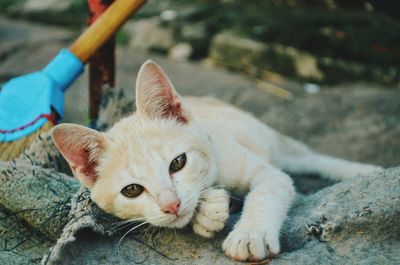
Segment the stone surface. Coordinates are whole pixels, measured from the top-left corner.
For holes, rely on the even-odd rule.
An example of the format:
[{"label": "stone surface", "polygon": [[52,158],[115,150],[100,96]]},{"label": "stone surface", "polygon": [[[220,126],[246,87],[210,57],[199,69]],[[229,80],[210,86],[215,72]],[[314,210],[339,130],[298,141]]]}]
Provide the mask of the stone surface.
[{"label": "stone surface", "polygon": [[[306,53],[302,53],[291,47],[285,47],[281,45],[275,44],[270,45],[239,36],[228,32],[223,32],[214,37],[211,44],[209,57],[215,64],[225,66],[229,68],[252,74],[256,76],[263,70],[283,71],[289,74],[297,76],[306,79],[322,80],[323,75],[317,65],[317,59]],[[286,65],[281,67],[283,69],[277,69],[275,64],[281,64],[286,62]]]},{"label": "stone surface", "polygon": [[241,38],[230,33],[220,33],[215,36],[211,42],[209,58],[216,64],[225,66],[229,68],[249,73],[256,75],[259,65],[259,61],[264,56],[266,51],[266,47],[263,43],[249,39],[245,38]]},{"label": "stone surface", "polygon": [[173,46],[175,42],[174,35],[174,28],[166,25],[164,27],[162,24],[159,17],[153,17],[153,18],[138,20],[140,21],[128,22],[123,28],[130,34],[131,38],[129,46],[133,48],[160,52],[165,53]]},{"label": "stone surface", "polygon": [[180,42],[186,42],[190,44],[193,49],[193,53],[192,58],[198,59],[199,58],[203,58],[207,56],[208,51],[210,44],[211,39],[213,34],[209,26],[205,21],[196,22],[194,23],[190,21],[182,19],[179,24],[179,29],[177,30],[176,39]]},{"label": "stone surface", "polygon": [[22,6],[22,12],[28,12],[49,11],[64,11],[70,6],[73,1],[68,1],[48,0],[27,0]]},{"label": "stone surface", "polygon": [[400,168],[396,167],[370,176],[360,176],[322,190],[310,196],[303,197],[294,204],[285,225],[282,236],[287,253],[281,255],[281,259],[276,259],[276,264],[290,264],[287,260],[295,261],[298,257],[303,263],[308,264],[319,259],[335,261],[340,264],[397,264],[400,260],[400,255],[397,250],[400,246],[400,230],[398,225],[400,196],[399,186],[400,182]]},{"label": "stone surface", "polygon": [[264,70],[275,71],[288,74],[303,79],[321,81],[324,79],[324,75],[318,67],[318,60],[310,54],[305,52],[301,52],[292,47],[287,47],[277,44],[268,44],[246,38],[228,32],[224,32],[216,35],[213,39],[210,48],[210,53],[209,58],[216,63],[237,70],[257,75]]},{"label": "stone surface", "polygon": [[169,50],[168,57],[169,58],[173,60],[180,61],[188,61],[193,51],[193,50],[192,46],[188,43],[179,43],[175,45]]}]

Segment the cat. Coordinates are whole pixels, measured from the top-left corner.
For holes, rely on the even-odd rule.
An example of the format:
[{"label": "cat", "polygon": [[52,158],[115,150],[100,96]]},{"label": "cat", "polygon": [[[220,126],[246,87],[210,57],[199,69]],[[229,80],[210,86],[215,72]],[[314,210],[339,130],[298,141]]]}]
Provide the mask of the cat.
[{"label": "cat", "polygon": [[147,61],[140,69],[136,84],[136,113],[119,121],[109,131],[102,133],[76,124],[61,124],[54,127],[52,133],[54,143],[69,164],[76,178],[91,191],[91,198],[102,209],[123,219],[139,221],[160,227],[181,228],[191,223],[195,233],[208,238],[223,229],[229,215],[229,196],[227,189],[248,193],[245,199],[241,217],[222,244],[223,251],[230,258],[241,261],[256,261],[277,255],[280,250],[279,233],[295,194],[293,182],[287,173],[302,174],[311,173],[342,181],[358,174],[367,174],[381,167],[343,160],[316,153],[302,143],[281,134],[259,121],[251,115],[232,106],[212,98],[183,98],[178,94],[165,73],[155,62]]}]

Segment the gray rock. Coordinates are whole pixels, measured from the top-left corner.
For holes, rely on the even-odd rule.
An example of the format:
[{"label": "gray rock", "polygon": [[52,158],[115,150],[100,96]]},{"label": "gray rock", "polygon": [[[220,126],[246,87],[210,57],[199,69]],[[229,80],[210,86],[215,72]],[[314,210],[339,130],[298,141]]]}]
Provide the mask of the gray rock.
[{"label": "gray rock", "polygon": [[22,6],[22,12],[28,12],[49,11],[56,11],[61,12],[59,11],[64,11],[69,8],[74,1],[70,0],[66,1],[50,0],[27,0]]},{"label": "gray rock", "polygon": [[154,18],[144,19],[137,21],[128,22],[124,27],[131,37],[129,46],[135,48],[145,50],[156,51],[160,52],[165,53],[173,46],[175,42],[174,35],[174,26],[165,25],[163,26],[161,22],[159,17],[152,17]]},{"label": "gray rock", "polygon": [[208,38],[208,34],[205,22],[199,22],[192,24],[194,23],[188,24],[190,23],[184,23],[181,28],[181,33],[180,31],[181,38],[187,41],[203,41]]},{"label": "gray rock", "polygon": [[177,20],[178,15],[176,11],[175,10],[167,9],[169,10],[165,10],[160,13],[160,18],[162,22],[167,23],[173,22]]},{"label": "gray rock", "polygon": [[400,228],[399,224],[400,212],[400,166],[369,176],[360,176],[324,189],[310,196],[304,197],[294,204],[288,218],[285,223],[282,236],[285,253],[281,254],[272,264],[293,264],[296,260],[296,264],[385,264],[400,264]]},{"label": "gray rock", "polygon": [[264,55],[266,51],[266,47],[263,43],[249,39],[236,36],[230,33],[225,32],[216,35],[213,39],[211,43],[209,57],[214,63],[218,65],[222,65],[229,68],[241,71],[248,73],[256,74],[259,63],[258,62]]},{"label": "gray rock", "polygon": [[168,53],[168,58],[169,58],[176,61],[187,61],[190,57],[193,51],[193,50],[192,46],[188,43],[178,43],[171,48]]},{"label": "gray rock", "polygon": [[288,47],[277,44],[267,44],[237,35],[230,32],[222,32],[214,37],[211,44],[209,57],[217,64],[256,75],[263,70],[269,70],[286,74],[304,79],[308,79],[320,81],[325,77],[319,68],[317,59],[309,53],[299,51],[292,47]]},{"label": "gray rock", "polygon": [[205,21],[195,22],[188,20],[183,19],[185,18],[180,17],[179,24],[177,31],[176,38],[178,42],[182,42],[189,43],[193,50],[191,58],[196,59],[203,58],[207,56],[210,43],[212,36],[212,30],[209,30],[207,23]]}]

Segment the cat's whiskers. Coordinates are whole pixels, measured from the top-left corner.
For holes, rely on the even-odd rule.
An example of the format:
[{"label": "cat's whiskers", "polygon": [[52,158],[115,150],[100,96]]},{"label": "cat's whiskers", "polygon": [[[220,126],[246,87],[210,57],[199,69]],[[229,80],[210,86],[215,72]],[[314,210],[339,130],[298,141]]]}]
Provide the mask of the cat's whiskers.
[{"label": "cat's whiskers", "polygon": [[224,189],[229,188],[229,185],[225,185],[219,184],[221,185],[213,185],[208,188],[213,189],[211,188],[215,189]]},{"label": "cat's whiskers", "polygon": [[[200,194],[200,198],[204,198],[201,196],[205,194],[204,193],[210,190],[218,188],[223,188],[221,189],[229,188],[229,186],[227,185],[218,185],[216,186],[209,187],[206,189],[202,190]],[[238,201],[239,201],[243,200],[239,198],[234,196],[229,193],[228,192],[228,197]]]},{"label": "cat's whiskers", "polygon": [[156,227],[150,224],[147,228],[146,227],[142,233],[141,232],[141,237],[146,238],[146,237],[150,230],[154,229]]},{"label": "cat's whiskers", "polygon": [[[205,179],[200,179],[199,183],[198,184],[198,191],[200,192],[192,192],[188,195],[189,199],[185,201],[184,202],[181,207],[182,211],[186,211],[187,207],[194,208],[195,211],[196,210],[200,197],[201,199],[201,194],[203,194],[207,187],[208,189],[208,181]],[[195,204],[194,207],[189,207],[193,205],[194,204]],[[194,197],[193,195],[194,193]],[[199,195],[196,195],[197,194]]]},{"label": "cat's whiskers", "polygon": [[117,232],[126,228],[130,226],[134,225],[138,223],[137,221],[133,221],[133,222],[128,223],[122,226],[123,227],[115,228],[114,227],[113,232]]},{"label": "cat's whiskers", "polygon": [[[199,213],[198,208],[199,203],[201,199],[205,199],[204,195],[209,191],[215,189],[225,189],[229,188],[229,185],[210,185],[207,179],[203,178],[198,180],[198,182],[196,186],[198,192],[194,192],[192,191],[188,194],[187,195],[188,199],[182,203],[181,207],[182,211],[185,211],[188,207],[192,208],[193,214],[194,215],[198,214]],[[228,197],[233,199],[236,200],[240,200],[239,198],[235,197],[228,193]],[[192,205],[195,203],[194,208]]]},{"label": "cat's whiskers", "polygon": [[229,186],[225,185],[219,185],[217,186],[205,187],[200,193],[200,195],[202,195],[206,192],[210,190],[217,189],[225,188]]},{"label": "cat's whiskers", "polygon": [[138,217],[140,218],[136,218],[124,220],[114,222],[112,226],[111,227],[113,228],[123,225],[127,223],[131,223],[131,222],[144,220],[144,217]]},{"label": "cat's whiskers", "polygon": [[114,232],[116,232],[125,228],[136,223],[141,221],[145,221],[145,218],[141,217],[142,218],[137,218],[125,220],[117,222],[110,226],[109,230],[114,230]]},{"label": "cat's whiskers", "polygon": [[130,229],[124,234],[118,242],[117,247],[117,251],[119,256],[121,256],[120,249],[121,244],[127,235],[140,227],[142,227],[142,226],[150,223],[146,222],[148,221],[141,223]]},{"label": "cat's whiskers", "polygon": [[147,217],[147,221],[152,224],[158,226],[162,226],[165,222],[170,220],[170,217],[169,217],[164,214],[158,213],[151,216]]},{"label": "cat's whiskers", "polygon": [[186,201],[185,200],[181,206],[182,212],[185,212],[188,207],[193,204],[193,201],[194,203],[197,199],[197,196],[190,196]]},{"label": "cat's whiskers", "polygon": [[228,195],[228,197],[233,199],[237,201],[242,201],[243,199],[236,197],[232,195]]},{"label": "cat's whiskers", "polygon": [[[190,198],[185,201],[184,202],[181,207],[182,211],[184,212],[186,211],[188,207],[192,208],[196,208],[198,203],[199,197],[199,196],[194,195],[196,196],[190,195],[192,196],[187,196]],[[189,207],[191,206],[194,204],[196,204],[194,207]],[[190,194],[197,194],[194,192],[192,193]]]}]

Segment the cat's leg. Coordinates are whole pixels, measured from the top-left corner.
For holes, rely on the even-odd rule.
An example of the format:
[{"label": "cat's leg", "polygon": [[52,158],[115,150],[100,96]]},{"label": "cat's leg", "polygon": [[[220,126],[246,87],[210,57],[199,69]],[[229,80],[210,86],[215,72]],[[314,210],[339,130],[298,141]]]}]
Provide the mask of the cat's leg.
[{"label": "cat's leg", "polygon": [[199,205],[196,214],[193,219],[193,229],[195,233],[207,238],[214,237],[215,233],[223,229],[225,224],[229,217],[229,196],[228,192],[223,189],[212,188],[205,191],[200,199]]},{"label": "cat's leg", "polygon": [[344,180],[355,176],[359,174],[366,175],[378,170],[382,169],[381,167],[369,164],[360,163],[337,158],[315,152],[302,143],[288,137],[282,137],[280,144],[275,152],[276,163],[285,171],[294,174],[315,174],[335,180]]},{"label": "cat's leg", "polygon": [[241,185],[249,185],[250,191],[245,200],[242,213],[239,220],[223,243],[223,249],[226,255],[236,260],[244,261],[249,260],[256,261],[278,254],[280,250],[279,233],[282,225],[295,194],[293,183],[289,176],[278,169],[270,165],[251,152],[246,152],[241,158],[242,168],[240,169],[232,166],[233,170],[240,170],[243,174],[239,181],[242,181]]}]

